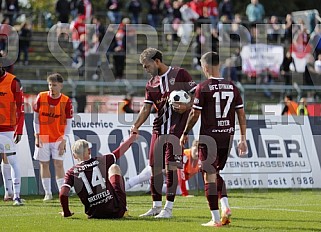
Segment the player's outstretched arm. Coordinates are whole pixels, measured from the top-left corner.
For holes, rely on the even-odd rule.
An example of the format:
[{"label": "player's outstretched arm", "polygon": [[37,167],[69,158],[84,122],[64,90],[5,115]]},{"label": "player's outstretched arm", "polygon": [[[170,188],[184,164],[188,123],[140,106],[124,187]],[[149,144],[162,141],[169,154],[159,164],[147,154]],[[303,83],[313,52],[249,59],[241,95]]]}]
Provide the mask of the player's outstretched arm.
[{"label": "player's outstretched arm", "polygon": [[63,210],[63,211],[59,213],[64,217],[69,217],[73,215],[74,213],[69,210],[69,199],[68,195],[70,190],[70,188],[66,186],[62,186],[59,196],[61,205]]},{"label": "player's outstretched arm", "polygon": [[152,106],[152,104],[145,103],[140,111],[136,120],[136,121],[131,128],[131,133],[135,133],[134,132],[138,134],[138,130],[141,125],[146,121],[150,114]]},{"label": "player's outstretched arm", "polygon": [[130,147],[135,140],[136,140],[137,134],[136,132],[133,132],[127,140],[126,140],[122,143],[120,145],[117,149],[112,152],[115,155],[116,159],[119,159]]}]

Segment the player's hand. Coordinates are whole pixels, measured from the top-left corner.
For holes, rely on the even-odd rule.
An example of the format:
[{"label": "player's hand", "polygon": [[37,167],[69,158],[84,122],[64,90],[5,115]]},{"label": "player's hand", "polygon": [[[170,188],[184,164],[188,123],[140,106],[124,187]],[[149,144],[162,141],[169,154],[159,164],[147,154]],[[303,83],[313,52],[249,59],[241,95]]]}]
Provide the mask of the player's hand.
[{"label": "player's hand", "polygon": [[63,210],[62,212],[59,212],[59,214],[63,217],[71,217],[71,216],[75,214],[72,212],[67,213],[69,214],[64,214]]},{"label": "player's hand", "polygon": [[139,133],[138,127],[137,129],[133,124],[130,130],[130,133],[133,134],[138,135]]},{"label": "player's hand", "polygon": [[183,114],[187,109],[187,105],[184,103],[173,102],[172,105],[173,110],[178,113]]},{"label": "player's hand", "polygon": [[35,135],[35,145],[36,147],[41,148],[42,147],[42,143],[40,139],[40,136],[39,135]]},{"label": "player's hand", "polygon": [[21,139],[22,135],[20,134],[15,134],[14,139],[14,143],[17,144],[21,141]]},{"label": "player's hand", "polygon": [[183,145],[187,142],[188,138],[188,135],[185,135],[183,134],[180,139],[180,144],[183,148],[185,146]]},{"label": "player's hand", "polygon": [[247,144],[246,140],[241,140],[240,142],[239,140],[238,146],[238,150],[239,156],[243,156],[247,154],[247,148],[248,150],[247,145]]},{"label": "player's hand", "polygon": [[66,148],[66,140],[61,140],[63,141],[59,144],[58,148],[59,152],[59,156],[60,156],[64,155]]}]

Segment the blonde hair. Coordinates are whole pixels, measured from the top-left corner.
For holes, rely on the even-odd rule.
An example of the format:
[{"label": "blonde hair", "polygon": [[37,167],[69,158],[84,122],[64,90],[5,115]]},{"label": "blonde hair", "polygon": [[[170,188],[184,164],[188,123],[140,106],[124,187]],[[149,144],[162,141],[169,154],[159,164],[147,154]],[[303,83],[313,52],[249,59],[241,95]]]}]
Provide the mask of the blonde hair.
[{"label": "blonde hair", "polygon": [[162,52],[154,48],[150,48],[152,47],[146,49],[141,53],[140,58],[140,63],[143,64],[144,62],[153,60],[158,59],[162,62]]},{"label": "blonde hair", "polygon": [[74,153],[77,157],[82,158],[84,157],[85,151],[87,151],[89,147],[89,143],[85,140],[84,139],[80,139],[78,140],[73,144],[72,149],[73,155]]}]

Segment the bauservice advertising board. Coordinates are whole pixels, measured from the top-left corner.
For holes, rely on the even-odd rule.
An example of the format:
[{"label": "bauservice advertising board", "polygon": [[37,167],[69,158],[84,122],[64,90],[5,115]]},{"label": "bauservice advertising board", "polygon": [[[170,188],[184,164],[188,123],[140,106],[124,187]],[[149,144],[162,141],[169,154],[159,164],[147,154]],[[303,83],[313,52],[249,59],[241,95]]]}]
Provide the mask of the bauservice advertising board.
[{"label": "bauservice advertising board", "polygon": [[[230,155],[223,173],[228,188],[321,188],[320,152],[321,118],[313,117],[299,117],[261,116],[251,115],[247,121],[247,132],[248,154],[244,157],[239,157],[236,148],[240,129],[237,127]],[[73,133],[69,139],[66,152],[65,169],[70,168],[75,162],[71,155],[70,148],[73,142],[79,138],[86,139],[93,144],[92,155],[100,155],[111,152],[116,149],[123,140],[129,137],[129,130],[136,116],[132,114],[76,114],[72,123]],[[26,115],[25,132],[21,141],[18,145],[18,150],[23,179],[23,194],[39,193],[38,185],[33,183],[40,183],[36,180],[37,162],[33,160],[34,144],[34,133],[32,123],[32,115]],[[119,161],[125,180],[136,175],[142,171],[148,163],[149,142],[151,137],[153,117],[152,115],[140,129],[140,136],[132,146]],[[189,136],[189,144],[198,137],[199,121]],[[132,190],[148,190],[148,183],[143,183]]]}]

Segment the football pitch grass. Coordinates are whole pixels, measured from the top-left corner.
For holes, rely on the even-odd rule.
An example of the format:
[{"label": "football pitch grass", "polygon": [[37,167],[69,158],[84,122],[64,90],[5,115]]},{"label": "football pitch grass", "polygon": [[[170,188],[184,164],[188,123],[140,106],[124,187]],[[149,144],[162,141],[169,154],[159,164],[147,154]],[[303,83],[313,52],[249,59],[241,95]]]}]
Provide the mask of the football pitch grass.
[{"label": "football pitch grass", "polygon": [[210,214],[206,199],[202,192],[196,193],[194,197],[187,197],[177,196],[175,201],[172,219],[139,218],[138,216],[148,210],[151,205],[151,196],[146,194],[138,195],[129,195],[127,199],[130,217],[115,220],[101,219],[88,219],[84,213],[84,209],[80,201],[76,196],[70,197],[70,210],[76,214],[69,218],[63,218],[58,213],[61,209],[58,196],[55,196],[54,200],[49,203],[43,203],[42,196],[24,196],[25,201],[25,205],[20,207],[12,206],[12,202],[0,202],[1,206],[1,222],[0,231],[80,231],[130,231],[141,231],[145,232],[154,231],[165,232],[170,231],[182,231],[186,232],[195,231],[272,231],[321,231],[321,190],[273,190],[261,189],[259,190],[233,190],[229,191],[229,201],[232,211],[232,223],[228,226],[219,228],[207,227],[202,227],[201,224],[210,221]]}]

